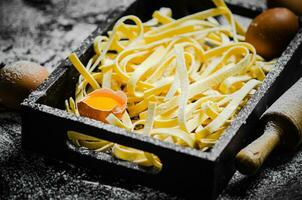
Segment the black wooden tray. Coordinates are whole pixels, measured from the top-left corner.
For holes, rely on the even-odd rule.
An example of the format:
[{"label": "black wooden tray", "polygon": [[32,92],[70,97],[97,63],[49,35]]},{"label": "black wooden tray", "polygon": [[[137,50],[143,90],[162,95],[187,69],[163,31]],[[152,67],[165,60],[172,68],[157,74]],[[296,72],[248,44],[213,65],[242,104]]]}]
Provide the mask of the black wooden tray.
[{"label": "black wooden tray", "polygon": [[[243,108],[214,147],[209,152],[205,152],[168,143],[138,134],[132,133],[125,130],[84,117],[78,117],[66,112],[64,106],[64,100],[74,95],[75,87],[79,74],[67,59],[62,61],[56,69],[45,82],[22,103],[22,145],[24,149],[40,153],[49,157],[98,170],[105,174],[122,177],[129,182],[137,182],[166,191],[179,194],[193,198],[199,197],[208,199],[215,198],[225,187],[235,171],[234,164],[234,156],[247,142],[256,137],[261,125],[258,120],[262,113],[287,89],[302,75],[302,69],[299,64],[302,53],[302,30],[300,29],[271,72],[267,76],[262,85]],[[150,152],[158,155],[164,165],[160,172],[139,167],[135,164],[115,159],[110,154],[98,153],[82,148],[78,148],[67,142],[66,130],[72,130],[84,133],[88,135]],[[161,7],[172,7],[174,17],[179,17],[213,7],[211,1],[181,0],[136,0],[122,15],[134,14],[144,20],[150,19],[153,11]],[[75,51],[83,63],[87,63],[89,58],[93,55],[92,41],[96,36],[104,33],[112,27],[113,23],[97,29],[83,42],[81,47]],[[254,6],[246,7],[233,4],[228,4],[233,13],[247,17],[252,18],[262,10]]]}]

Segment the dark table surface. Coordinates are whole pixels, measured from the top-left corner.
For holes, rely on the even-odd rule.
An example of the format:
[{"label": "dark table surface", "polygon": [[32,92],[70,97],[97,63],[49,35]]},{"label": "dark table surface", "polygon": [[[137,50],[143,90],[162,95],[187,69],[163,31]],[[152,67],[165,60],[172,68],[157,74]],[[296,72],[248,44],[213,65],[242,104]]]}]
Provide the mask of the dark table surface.
[{"label": "dark table surface", "polygon": [[[80,45],[81,41],[87,37],[97,26],[107,23],[107,17],[116,15],[132,2],[129,0],[90,0],[86,1],[72,0],[0,0],[0,62],[7,63],[23,59],[34,61],[39,63],[52,71],[59,61]],[[21,135],[20,116],[18,112],[5,109],[0,107],[0,199],[46,199],[50,198],[61,199],[170,199],[183,199],[180,197],[174,196],[139,185],[127,185],[126,181],[115,178],[114,174],[106,176],[88,169],[84,169],[64,163],[51,160],[22,150],[20,146]],[[301,148],[295,154],[275,154],[269,158],[260,172],[251,178],[241,175],[237,172],[219,199],[302,199],[302,153]],[[265,7],[262,0],[245,1],[233,0],[233,1],[259,5]]]}]

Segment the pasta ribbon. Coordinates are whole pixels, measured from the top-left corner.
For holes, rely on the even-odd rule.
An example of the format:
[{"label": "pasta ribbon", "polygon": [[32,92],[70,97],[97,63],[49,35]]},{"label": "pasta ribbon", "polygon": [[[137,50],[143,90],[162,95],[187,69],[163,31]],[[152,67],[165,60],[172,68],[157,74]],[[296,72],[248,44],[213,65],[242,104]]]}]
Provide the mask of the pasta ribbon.
[{"label": "pasta ribbon", "polygon": [[[112,30],[108,32],[107,36],[97,36],[93,42],[94,54],[85,66],[73,52],[69,57],[70,61],[80,74],[75,93],[75,100],[71,98],[65,101],[66,111],[78,115],[77,103],[91,92],[101,87],[124,92],[128,99],[126,112],[119,119],[113,114],[109,114],[106,119],[109,124],[133,132],[130,134],[138,134],[189,148],[194,148],[204,151],[209,150],[216,142],[263,80],[274,64],[276,60],[266,61],[257,54],[255,49],[251,44],[244,42],[245,31],[222,0],[213,0],[216,7],[177,19],[173,18],[171,8],[161,8],[155,11],[149,21],[143,22],[137,17],[132,15],[126,16],[117,21]],[[156,156],[156,152],[147,152],[85,135],[74,131],[68,131],[67,135],[72,144],[100,152],[108,152],[118,159],[135,163],[145,167],[154,167],[160,170],[162,166],[160,158]],[[222,24],[217,16],[222,16],[228,24]]]}]

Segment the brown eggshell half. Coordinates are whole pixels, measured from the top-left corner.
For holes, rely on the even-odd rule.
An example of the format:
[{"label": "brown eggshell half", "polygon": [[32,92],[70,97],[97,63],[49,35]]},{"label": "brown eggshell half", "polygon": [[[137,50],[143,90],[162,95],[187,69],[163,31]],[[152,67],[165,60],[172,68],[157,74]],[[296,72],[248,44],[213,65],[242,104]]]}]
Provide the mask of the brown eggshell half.
[{"label": "brown eggshell half", "polygon": [[[107,123],[106,119],[109,114],[112,113],[117,117],[120,119],[125,111],[127,104],[127,97],[125,93],[121,91],[114,91],[110,89],[105,88],[101,88],[101,89],[94,90],[94,91],[90,93],[84,98],[79,102],[77,104],[78,109],[81,116],[83,116],[87,117]],[[88,98],[94,97],[95,96],[102,96],[111,97],[120,103],[121,106],[117,106],[111,110],[110,111],[106,110],[102,110],[94,108],[90,105],[89,105],[84,101]]]}]

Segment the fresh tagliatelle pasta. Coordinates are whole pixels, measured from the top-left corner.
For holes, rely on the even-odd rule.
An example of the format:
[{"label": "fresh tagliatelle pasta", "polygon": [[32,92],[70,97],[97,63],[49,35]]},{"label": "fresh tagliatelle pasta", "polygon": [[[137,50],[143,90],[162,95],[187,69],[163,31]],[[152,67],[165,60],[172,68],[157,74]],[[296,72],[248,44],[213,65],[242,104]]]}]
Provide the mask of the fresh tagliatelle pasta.
[{"label": "fresh tagliatelle pasta", "polygon": [[[177,19],[172,18],[172,11],[168,8],[162,8],[154,12],[151,20],[144,23],[137,17],[132,15],[123,17],[117,21],[112,31],[108,31],[108,36],[99,36],[95,38],[93,46],[95,53],[85,67],[73,52],[69,57],[70,61],[80,74],[76,89],[75,100],[71,98],[65,102],[67,111],[80,116],[77,104],[90,93],[100,88],[106,88],[116,91],[123,91],[128,98],[126,111],[119,117],[112,113],[106,117],[106,122],[124,129],[185,147],[195,148],[204,151],[212,147],[239,111],[256,89],[274,64],[274,61],[266,61],[258,55],[252,45],[245,42],[245,32],[222,0],[212,0],[217,7]],[[116,158],[136,163],[141,166],[162,167],[160,160],[156,155],[132,148],[102,140],[73,131],[68,131],[68,137],[73,144],[93,150],[111,152]],[[228,22],[224,25],[216,19],[221,16]]]}]

